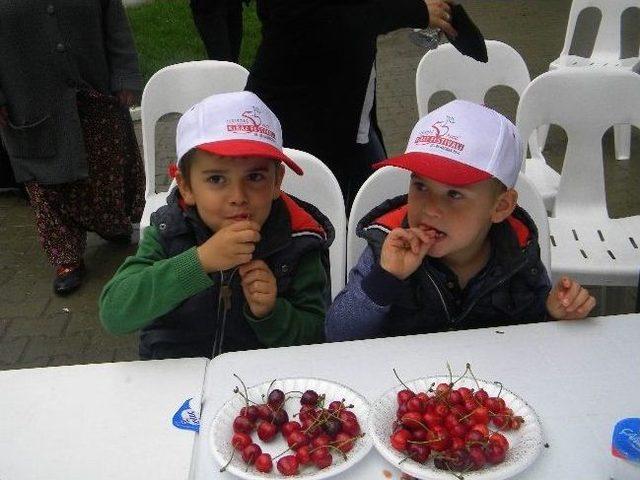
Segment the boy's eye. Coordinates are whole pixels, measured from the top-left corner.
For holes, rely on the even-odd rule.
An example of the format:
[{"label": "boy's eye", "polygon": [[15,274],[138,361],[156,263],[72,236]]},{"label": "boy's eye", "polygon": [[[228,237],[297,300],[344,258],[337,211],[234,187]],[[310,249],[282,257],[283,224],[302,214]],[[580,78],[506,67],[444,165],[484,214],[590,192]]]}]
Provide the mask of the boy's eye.
[{"label": "boy's eye", "polygon": [[216,184],[220,184],[224,181],[224,177],[221,175],[212,175],[207,178],[207,182],[209,183]]},{"label": "boy's eye", "polygon": [[449,190],[448,192],[448,196],[453,199],[462,199],[463,197],[462,193],[458,191],[454,190]]},{"label": "boy's eye", "polygon": [[422,192],[427,190],[427,187],[425,183],[418,181],[414,181],[413,184],[414,188],[419,191]]},{"label": "boy's eye", "polygon": [[248,175],[248,179],[252,182],[258,182],[264,179],[265,177],[265,175],[263,173],[259,172],[253,172]]}]

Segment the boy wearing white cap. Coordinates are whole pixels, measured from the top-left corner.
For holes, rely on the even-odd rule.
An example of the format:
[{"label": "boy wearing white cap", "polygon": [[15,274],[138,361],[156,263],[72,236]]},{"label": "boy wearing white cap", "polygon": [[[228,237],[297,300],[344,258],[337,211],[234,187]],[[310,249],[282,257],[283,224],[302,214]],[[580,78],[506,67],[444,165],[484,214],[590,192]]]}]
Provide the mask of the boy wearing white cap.
[{"label": "boy wearing white cap", "polygon": [[195,105],[182,116],[177,127],[176,143],[178,163],[176,178],[178,186],[168,197],[167,204],[153,214],[135,256],[129,257],[105,287],[100,300],[101,319],[106,329],[117,334],[140,330],[140,355],[142,359],[196,356],[214,356],[222,352],[274,346],[314,343],[324,340],[324,317],[329,298],[328,265],[328,248],[333,238],[333,229],[327,218],[311,205],[288,196],[280,190],[285,164],[300,176],[303,171],[282,151],[282,134],[278,119],[255,94],[247,91],[212,96]]},{"label": "boy wearing white cap", "polygon": [[368,246],[351,272],[347,286],[336,298],[327,315],[326,326],[327,339],[333,341],[392,335],[402,335],[543,321],[549,316],[558,319],[583,319],[596,304],[588,291],[569,278],[564,278],[552,289],[540,257],[536,226],[526,212],[517,205],[517,193],[514,189],[523,157],[523,144],[514,125],[507,119],[491,109],[465,101],[455,100],[423,117],[413,129],[405,154],[375,164],[374,169],[387,165],[403,168],[412,172],[408,194],[387,201],[374,209],[359,222],[357,234],[367,240]]}]

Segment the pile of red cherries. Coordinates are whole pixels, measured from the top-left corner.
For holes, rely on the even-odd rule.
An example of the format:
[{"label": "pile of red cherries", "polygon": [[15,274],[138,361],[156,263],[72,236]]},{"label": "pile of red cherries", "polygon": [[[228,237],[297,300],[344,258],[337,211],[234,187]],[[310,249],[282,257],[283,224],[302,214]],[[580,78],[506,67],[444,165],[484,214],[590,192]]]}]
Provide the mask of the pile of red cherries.
[{"label": "pile of red cherries", "polygon": [[406,456],[406,458],[423,464],[433,457],[435,468],[463,473],[503,462],[509,448],[509,441],[500,431],[519,429],[524,421],[522,417],[516,416],[500,396],[500,392],[494,398],[481,388],[477,390],[465,387],[454,388],[454,381],[431,386],[428,391],[414,392],[406,388],[397,393],[397,414],[390,440],[392,447]]},{"label": "pile of red cherries", "polygon": [[[345,405],[344,401],[331,401],[325,409],[325,397],[312,390],[301,392],[284,392],[278,389],[270,390],[266,396],[266,402],[261,404],[249,404],[245,388],[245,405],[233,421],[233,433],[231,443],[248,467],[253,466],[258,472],[267,473],[273,471],[273,464],[277,459],[276,468],[284,477],[298,474],[301,467],[314,466],[319,469],[325,469],[333,463],[333,455],[338,454],[346,458],[346,453],[352,449],[356,440],[362,436],[358,418],[352,410],[353,405]],[[289,448],[272,458],[271,454],[262,451],[261,447],[253,441],[251,436],[254,431],[262,442],[269,443],[281,433]],[[287,400],[294,398],[291,394],[300,396],[300,411],[294,415],[298,420],[291,420],[284,407]],[[220,470],[225,471],[226,466]]]}]

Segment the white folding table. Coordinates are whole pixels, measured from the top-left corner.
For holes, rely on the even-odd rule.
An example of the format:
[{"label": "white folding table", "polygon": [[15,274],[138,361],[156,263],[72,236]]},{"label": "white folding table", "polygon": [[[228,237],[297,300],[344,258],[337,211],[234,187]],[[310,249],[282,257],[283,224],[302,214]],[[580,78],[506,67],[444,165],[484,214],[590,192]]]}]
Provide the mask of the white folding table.
[{"label": "white folding table", "polygon": [[[611,467],[610,440],[614,424],[623,417],[640,416],[640,315],[634,314],[574,321],[552,322],[515,326],[307,346],[228,353],[213,359],[206,370],[200,433],[196,440],[191,476],[191,480],[232,479],[231,473],[222,474],[209,449],[208,436],[214,414],[233,395],[232,390],[238,382],[231,374],[236,373],[249,385],[284,377],[318,377],[336,381],[350,386],[372,401],[398,383],[391,372],[394,366],[405,379],[445,374],[447,361],[460,373],[469,361],[480,378],[498,380],[527,401],[538,413],[548,445],[534,464],[516,478],[523,480],[575,479],[585,480],[608,479]],[[383,471],[391,471],[395,480],[400,474],[373,449],[360,463],[335,478],[354,480],[388,480]]]},{"label": "white folding table", "polygon": [[187,479],[189,472],[195,436],[194,431],[177,429],[172,423],[173,415],[187,398],[193,397],[193,404],[199,407],[208,358],[116,363],[0,371],[0,480],[96,480]]}]

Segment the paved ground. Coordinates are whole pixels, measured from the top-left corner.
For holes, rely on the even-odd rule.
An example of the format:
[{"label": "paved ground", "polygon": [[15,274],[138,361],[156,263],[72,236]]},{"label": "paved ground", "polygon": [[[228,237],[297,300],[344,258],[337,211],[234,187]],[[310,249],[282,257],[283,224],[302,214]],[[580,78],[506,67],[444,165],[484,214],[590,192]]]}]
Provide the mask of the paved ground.
[{"label": "paved ground", "polygon": [[[136,359],[136,336],[114,337],[104,333],[98,321],[97,300],[102,287],[125,257],[135,251],[135,246],[115,247],[90,234],[86,258],[89,274],[81,290],[69,298],[60,298],[53,295],[51,287],[52,273],[39,247],[35,234],[33,215],[26,201],[12,194],[0,194],[0,369],[126,360]],[[462,2],[488,39],[499,39],[513,46],[526,59],[532,78],[547,70],[548,63],[561,51],[570,0],[509,1],[488,0],[480,2]],[[379,118],[390,155],[403,151],[410,130],[417,117],[414,89],[415,70],[424,50],[409,43],[406,31],[397,31],[379,40]],[[610,134],[605,137],[607,182],[611,215],[640,214],[640,198],[629,188],[640,183],[640,144],[638,132],[634,131],[631,160],[619,163],[611,158],[612,143]],[[173,157],[173,119],[168,119],[158,129],[158,182],[166,184],[165,166]],[[517,100],[515,95],[498,89],[489,96],[486,103],[497,106],[513,119]],[[551,130],[547,153],[555,166],[560,167],[563,136],[561,131]],[[628,290],[619,291],[617,301],[611,303],[609,312],[630,310],[634,302]],[[442,103],[444,97],[437,97],[435,103]]]}]

